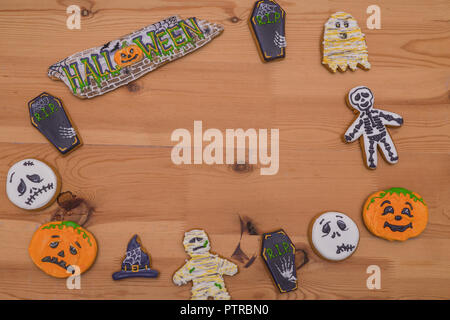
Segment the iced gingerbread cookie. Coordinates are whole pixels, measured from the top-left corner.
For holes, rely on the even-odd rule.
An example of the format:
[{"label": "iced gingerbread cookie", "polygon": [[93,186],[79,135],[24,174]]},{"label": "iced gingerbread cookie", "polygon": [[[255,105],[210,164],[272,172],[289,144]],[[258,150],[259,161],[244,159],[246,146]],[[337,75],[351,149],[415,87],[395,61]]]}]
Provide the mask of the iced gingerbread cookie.
[{"label": "iced gingerbread cookie", "polygon": [[159,272],[155,270],[151,269],[150,260],[150,256],[147,251],[142,245],[141,241],[138,235],[134,235],[128,244],[126,252],[126,256],[124,257],[120,271],[114,273],[111,277],[115,280],[119,280],[132,277],[155,278],[158,276]]},{"label": "iced gingerbread cookie", "polygon": [[285,22],[286,14],[279,4],[272,0],[260,0],[255,3],[252,14],[250,18],[250,23],[262,57],[267,62],[276,59],[284,58],[286,54]]},{"label": "iced gingerbread cookie", "polygon": [[223,26],[193,17],[186,19],[182,19],[178,16],[174,15],[99,46],[78,52],[50,66],[48,70],[48,76],[53,79],[63,81],[68,88],[79,98],[91,98],[105,93],[127,84],[166,64],[183,57],[207,44],[223,32]]},{"label": "iced gingerbread cookie", "polygon": [[290,239],[284,231],[285,230],[279,230],[277,231],[263,234],[262,241],[262,250],[261,255],[267,266],[280,292],[284,293],[296,290],[298,286],[297,281],[297,276],[295,258],[295,254],[296,248]]},{"label": "iced gingerbread cookie", "polygon": [[60,181],[58,176],[52,168],[44,162],[36,159],[24,159],[14,164],[9,170],[7,175],[6,188],[7,195],[11,202],[22,209],[31,210],[43,209],[53,203],[59,193],[60,187]]},{"label": "iced gingerbread cookie", "polygon": [[37,97],[30,101],[28,105],[31,123],[36,128],[54,145],[61,154],[66,154],[81,145],[81,140],[71,122],[70,118],[64,108],[61,100],[47,93],[43,92]]},{"label": "iced gingerbread cookie", "polygon": [[363,220],[368,230],[376,236],[389,240],[405,241],[410,238],[415,237],[422,233],[426,227],[428,220],[428,208],[421,196],[416,193],[403,188],[392,188],[386,190],[380,191],[370,195],[365,204],[363,210]]},{"label": "iced gingerbread cookie", "polygon": [[361,85],[350,90],[348,97],[348,104],[358,115],[354,121],[344,134],[344,140],[349,143],[361,138],[361,142],[364,149],[366,163],[368,168],[372,169],[376,169],[378,163],[377,158],[377,147],[379,147],[383,154],[386,161],[391,164],[398,163],[398,154],[394,144],[386,126],[401,126],[403,123],[403,118],[399,115],[395,113],[379,109],[373,108],[374,98],[372,91],[367,87]]},{"label": "iced gingerbread cookie", "polygon": [[95,238],[91,233],[74,222],[68,221],[50,222],[39,227],[33,236],[29,246],[29,254],[34,263],[43,271],[51,276],[58,278],[66,278],[74,273],[82,273],[89,269],[94,262],[97,254],[97,244]]},{"label": "iced gingerbread cookie", "polygon": [[323,58],[322,63],[328,66],[331,71],[335,73],[338,68],[345,72],[348,66],[354,71],[357,67],[359,65],[366,69],[370,69],[371,65],[368,61],[368,52],[365,39],[365,35],[362,32],[357,22],[350,14],[343,12],[337,12],[331,16],[325,24],[323,42]]},{"label": "iced gingerbread cookie", "polygon": [[210,297],[216,300],[229,300],[231,298],[225,286],[223,275],[227,275],[231,276],[235,275],[238,271],[237,265],[210,252],[210,243],[207,234],[202,230],[192,230],[185,233],[183,244],[186,252],[190,257],[186,264],[176,271],[173,277],[173,282],[179,286],[183,285],[190,281],[193,283],[191,291],[192,295],[191,300],[205,300]]},{"label": "iced gingerbread cookie", "polygon": [[355,251],[359,242],[359,231],[357,226],[353,220],[343,213],[335,212],[326,212],[313,219],[310,226],[309,233],[310,241],[315,252],[324,259],[332,261],[340,261],[349,258]]}]

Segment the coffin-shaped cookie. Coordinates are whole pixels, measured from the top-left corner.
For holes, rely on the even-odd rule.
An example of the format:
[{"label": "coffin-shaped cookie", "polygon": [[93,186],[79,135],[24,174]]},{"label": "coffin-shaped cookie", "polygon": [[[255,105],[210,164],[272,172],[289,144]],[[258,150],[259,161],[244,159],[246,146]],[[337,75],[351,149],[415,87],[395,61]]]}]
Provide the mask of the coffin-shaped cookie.
[{"label": "coffin-shaped cookie", "polygon": [[28,106],[32,125],[38,129],[62,154],[65,154],[82,144],[79,137],[63,107],[61,100],[49,94],[44,92],[29,102]]},{"label": "coffin-shaped cookie", "polygon": [[100,46],[76,53],[49,67],[48,76],[53,79],[62,81],[72,90],[73,94],[81,98],[91,98],[105,93],[127,84],[165,64],[182,57],[200,48],[222,33],[224,27],[194,17],[183,20],[176,16],[172,16],[168,18]]},{"label": "coffin-shaped cookie", "polygon": [[288,292],[297,289],[297,277],[295,259],[295,247],[289,238],[283,230],[279,230],[277,231],[263,234],[262,250],[261,254],[275,282],[282,293]]},{"label": "coffin-shaped cookie", "polygon": [[285,22],[286,13],[274,0],[261,0],[256,2],[251,16],[250,21],[255,36],[262,56],[265,61],[269,61],[280,58],[284,58],[286,53]]}]

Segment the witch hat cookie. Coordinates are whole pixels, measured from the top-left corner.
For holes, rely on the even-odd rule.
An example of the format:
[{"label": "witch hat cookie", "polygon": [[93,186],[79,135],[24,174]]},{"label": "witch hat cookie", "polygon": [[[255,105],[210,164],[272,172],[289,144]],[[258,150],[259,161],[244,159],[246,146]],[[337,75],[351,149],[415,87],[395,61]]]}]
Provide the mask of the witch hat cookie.
[{"label": "witch hat cookie", "polygon": [[120,280],[126,278],[135,277],[139,277],[154,278],[158,276],[159,272],[150,268],[150,257],[146,250],[142,247],[140,239],[138,235],[134,235],[132,239],[128,243],[126,255],[122,263],[122,267],[121,271],[116,272],[111,276],[115,280]]}]

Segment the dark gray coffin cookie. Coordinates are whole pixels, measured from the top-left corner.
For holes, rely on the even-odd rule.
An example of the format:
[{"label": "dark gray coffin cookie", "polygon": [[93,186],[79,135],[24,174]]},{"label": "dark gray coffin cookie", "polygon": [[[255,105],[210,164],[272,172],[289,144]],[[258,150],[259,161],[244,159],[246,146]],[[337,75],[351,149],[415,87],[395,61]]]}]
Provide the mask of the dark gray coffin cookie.
[{"label": "dark gray coffin cookie", "polygon": [[286,13],[275,1],[269,0],[261,0],[256,2],[251,16],[250,21],[255,36],[262,56],[265,61],[269,61],[280,58],[284,58],[286,53],[285,24]]},{"label": "dark gray coffin cookie", "polygon": [[43,92],[28,103],[29,112],[32,125],[38,129],[62,154],[65,154],[82,144],[81,143],[80,139],[63,107],[61,100],[47,93]]},{"label": "dark gray coffin cookie", "polygon": [[285,232],[282,229],[277,231],[263,234],[262,249],[261,255],[270,271],[275,282],[282,293],[288,292],[297,289],[297,277],[295,259],[295,247]]}]

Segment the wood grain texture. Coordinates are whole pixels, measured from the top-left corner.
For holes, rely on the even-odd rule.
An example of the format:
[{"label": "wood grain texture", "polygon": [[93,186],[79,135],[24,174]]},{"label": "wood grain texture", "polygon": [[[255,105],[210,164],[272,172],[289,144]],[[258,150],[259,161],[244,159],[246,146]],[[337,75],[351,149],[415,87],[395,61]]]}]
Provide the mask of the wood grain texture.
[{"label": "wood grain texture", "polygon": [[[33,232],[57,208],[56,204],[42,212],[28,213],[15,207],[6,197],[4,182],[0,187],[0,299],[185,299],[190,297],[190,286],[176,287],[170,279],[187,257],[182,246],[183,233],[191,228],[204,228],[210,235],[212,250],[229,259],[239,241],[240,229],[238,214],[251,218],[260,232],[269,232],[283,227],[294,243],[308,251],[310,260],[299,272],[299,290],[281,295],[274,286],[261,257],[248,269],[235,260],[241,272],[225,280],[233,299],[450,299],[450,134],[449,109],[450,50],[449,1],[377,1],[382,13],[382,30],[366,29],[366,9],[373,1],[279,1],[287,13],[287,57],[282,61],[265,64],[261,62],[247,22],[254,0],[181,1],[141,0],[76,1],[69,0],[23,1],[3,0],[0,4],[0,106],[0,181],[5,181],[8,169],[15,161],[28,157],[38,157],[54,165],[62,176],[63,188],[90,201],[97,209],[86,226],[97,238],[99,251],[96,263],[81,279],[82,290],[67,290],[64,280],[51,278],[35,267],[28,256],[27,248]],[[81,100],[73,96],[64,84],[47,78],[47,67],[72,53],[102,44],[166,17],[176,13],[183,17],[195,16],[225,25],[224,33],[202,49],[143,77],[132,84],[91,100]],[[280,128],[280,170],[276,176],[261,176],[257,167],[241,173],[226,165],[174,165],[170,159],[172,131],[178,128],[193,130],[193,120],[202,120],[204,128]],[[367,85],[374,91],[376,107],[401,114],[405,120],[403,127],[390,130],[400,156],[399,164],[392,166],[381,160],[375,172],[365,168],[358,143],[344,144],[341,137],[354,117],[344,100],[348,90],[357,85]],[[421,236],[403,243],[391,243],[370,235],[363,225],[361,213],[363,203],[372,192],[398,185],[416,191],[427,201],[430,211],[429,225]],[[358,21],[367,40],[371,70],[331,74],[321,63],[320,46],[325,20],[336,11],[349,11]],[[329,263],[315,256],[308,244],[307,229],[311,218],[318,213],[331,210],[342,211],[354,219],[360,228],[361,240],[357,252],[343,263]],[[62,99],[84,142],[82,147],[65,157],[61,156],[29,122],[27,102],[44,90]],[[111,274],[118,270],[128,241],[137,232],[152,257],[152,267],[160,271],[158,279],[129,279],[118,282],[112,281]],[[65,7],[76,3],[85,9],[80,30],[67,30]],[[368,290],[366,268],[374,263],[382,269],[381,290]],[[247,255],[259,254],[261,240],[259,236],[243,235],[242,248]]]}]

